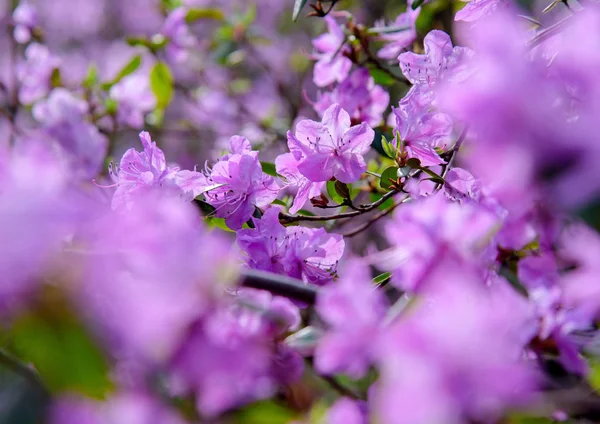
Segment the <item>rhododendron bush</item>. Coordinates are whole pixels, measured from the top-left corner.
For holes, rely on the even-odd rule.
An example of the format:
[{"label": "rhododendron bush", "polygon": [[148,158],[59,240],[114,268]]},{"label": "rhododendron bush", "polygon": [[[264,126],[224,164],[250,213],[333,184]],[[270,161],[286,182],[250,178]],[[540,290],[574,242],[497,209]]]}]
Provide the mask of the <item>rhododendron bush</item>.
[{"label": "rhododendron bush", "polygon": [[413,424],[600,422],[600,2],[587,1],[435,0],[251,0],[1,0],[0,75],[0,423],[97,424],[206,423]]}]

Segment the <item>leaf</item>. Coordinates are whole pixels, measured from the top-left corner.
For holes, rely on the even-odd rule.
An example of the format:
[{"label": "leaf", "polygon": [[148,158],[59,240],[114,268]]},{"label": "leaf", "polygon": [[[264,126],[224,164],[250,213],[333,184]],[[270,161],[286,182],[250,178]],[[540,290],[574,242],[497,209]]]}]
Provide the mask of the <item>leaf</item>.
[{"label": "leaf", "polygon": [[393,159],[396,157],[396,150],[394,146],[388,141],[386,137],[382,135],[381,142],[384,153],[390,158]]},{"label": "leaf", "polygon": [[385,283],[390,280],[391,276],[391,273],[389,272],[385,272],[375,277],[372,281],[373,283],[377,285],[381,285]]},{"label": "leaf", "polygon": [[415,10],[424,3],[425,0],[415,0],[412,4],[412,10]]},{"label": "leaf", "polygon": [[297,351],[304,356],[308,356],[313,354],[316,347],[323,335],[323,331],[313,326],[307,326],[290,335],[284,340],[285,345],[286,345]]},{"label": "leaf", "polygon": [[373,79],[376,84],[384,86],[391,86],[395,84],[396,80],[388,73],[376,67],[370,66],[369,69],[369,73]]},{"label": "leaf", "polygon": [[310,211],[304,209],[300,209],[298,212],[298,215],[309,216],[316,216],[316,214]]},{"label": "leaf", "polygon": [[105,103],[106,113],[110,115],[114,115],[117,111],[118,107],[118,105],[117,101],[109,97],[105,99]]},{"label": "leaf", "polygon": [[366,33],[373,34],[389,34],[401,32],[411,29],[411,26],[402,25],[400,26],[378,27],[373,27],[368,29]]},{"label": "leaf", "polygon": [[392,166],[385,169],[381,174],[380,187],[384,189],[390,189],[393,182],[397,181],[398,177],[398,172],[399,168]]},{"label": "leaf", "polygon": [[297,21],[298,17],[299,17],[300,13],[306,4],[308,0],[295,0],[292,18],[294,22]]},{"label": "leaf", "polygon": [[333,181],[328,181],[326,185],[328,194],[331,199],[338,204],[343,204],[344,202],[344,198],[339,195],[335,187],[335,182]]},{"label": "leaf", "polygon": [[235,231],[230,229],[226,224],[224,218],[209,217],[204,220],[209,228],[217,228],[227,232],[231,232],[234,233]]},{"label": "leaf", "polygon": [[81,323],[68,313],[53,311],[49,313],[34,313],[25,315],[17,319],[10,330],[11,341],[15,351],[20,357],[34,365],[45,385],[52,393],[61,393],[73,391],[97,398],[104,398],[112,388],[112,383],[109,378],[109,366],[103,353]]},{"label": "leaf", "polygon": [[150,73],[150,84],[153,92],[157,100],[157,109],[165,109],[172,99],[174,88],[174,82],[172,74],[168,65],[162,62],[158,62],[153,67]]},{"label": "leaf", "polygon": [[293,411],[273,401],[263,401],[261,402],[257,402],[242,409],[235,414],[234,422],[242,424],[286,424],[295,420],[296,417]]},{"label": "leaf", "polygon": [[62,83],[61,73],[59,68],[54,68],[52,71],[50,79],[51,85],[54,88],[59,87],[63,84]]},{"label": "leaf", "polygon": [[420,169],[421,167],[421,161],[417,158],[409,158],[406,163],[407,166],[413,169]]},{"label": "leaf", "polygon": [[91,64],[89,68],[83,81],[83,86],[86,88],[91,89],[98,81],[98,70],[95,64]]},{"label": "leaf", "polygon": [[287,207],[287,205],[284,201],[279,199],[275,199],[272,203],[274,205],[278,205],[282,206]]},{"label": "leaf", "polygon": [[108,82],[102,84],[102,89],[107,90],[119,82],[125,77],[131,74],[137,70],[140,66],[142,62],[142,59],[140,55],[136,55],[123,67],[112,81]]},{"label": "leaf", "polygon": [[434,172],[427,168],[421,168],[423,172],[424,172],[430,176],[431,176],[431,180],[439,184],[444,184],[445,182],[445,180],[440,176]]},{"label": "leaf", "polygon": [[277,177],[278,175],[276,171],[276,168],[274,163],[261,161],[260,164],[261,162],[262,171],[267,174],[273,176]]},{"label": "leaf", "polygon": [[190,24],[198,20],[205,19],[222,20],[225,18],[223,13],[221,10],[214,8],[194,8],[189,10],[186,14],[185,19],[186,23]]},{"label": "leaf", "polygon": [[590,371],[588,377],[588,381],[590,385],[596,392],[600,393],[600,358],[593,358],[589,360],[590,364]]},{"label": "leaf", "polygon": [[334,186],[334,188],[337,194],[345,200],[350,198],[350,190],[347,184],[343,183],[340,181],[335,181]]}]

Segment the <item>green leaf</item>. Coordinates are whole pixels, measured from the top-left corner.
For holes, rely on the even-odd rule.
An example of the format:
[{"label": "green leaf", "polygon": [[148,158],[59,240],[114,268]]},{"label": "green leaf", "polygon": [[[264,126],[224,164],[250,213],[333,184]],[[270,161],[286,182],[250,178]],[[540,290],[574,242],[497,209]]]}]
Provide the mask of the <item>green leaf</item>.
[{"label": "green leaf", "polygon": [[420,169],[421,167],[421,163],[419,159],[417,158],[409,158],[406,163],[406,165],[413,169]]},{"label": "green leaf", "polygon": [[[386,200],[380,205],[379,204],[378,209],[383,210],[385,210],[394,205],[394,199],[390,197]],[[374,202],[378,200],[382,197],[382,193],[373,192],[370,194],[370,198],[371,202]]]},{"label": "green leaf", "polygon": [[440,176],[436,173],[427,168],[421,168],[423,172],[424,172],[430,176],[431,176],[431,180],[439,184],[444,184],[445,182],[445,180]]},{"label": "green leaf", "polygon": [[103,83],[101,87],[105,90],[109,90],[113,86],[119,82],[125,77],[131,74],[137,70],[140,66],[142,62],[142,59],[140,55],[136,55],[122,68],[113,80],[109,82]]},{"label": "green leaf", "polygon": [[589,374],[588,379],[590,385],[596,392],[600,393],[600,358],[591,358],[590,361],[590,370]]},{"label": "green leaf", "polygon": [[388,281],[391,277],[391,273],[389,272],[385,272],[375,277],[372,281],[374,284],[379,285],[380,285]]},{"label": "green leaf", "polygon": [[221,10],[214,8],[194,8],[189,10],[186,14],[185,19],[186,23],[192,23],[198,20],[205,19],[222,20],[225,18],[223,13]]},{"label": "green leaf", "polygon": [[380,187],[387,190],[391,187],[393,182],[397,181],[398,177],[398,172],[399,168],[392,166],[385,169],[381,174]]},{"label": "green leaf", "polygon": [[118,104],[117,101],[109,97],[105,99],[105,103],[106,113],[110,115],[112,115],[116,113],[118,108]]},{"label": "green leaf", "polygon": [[204,220],[209,228],[217,228],[227,232],[236,232],[232,230],[226,225],[224,218],[209,217]]},{"label": "green leaf", "polygon": [[286,201],[285,203],[283,200],[279,199],[275,199],[272,203],[272,204],[287,207]]},{"label": "green leaf", "polygon": [[157,100],[157,109],[165,109],[172,99],[174,88],[174,82],[172,74],[168,65],[162,62],[158,62],[153,67],[150,73],[150,84],[153,92]]},{"label": "green leaf", "polygon": [[98,70],[95,64],[91,64],[89,68],[83,81],[83,86],[86,88],[90,89],[95,86],[98,81]]},{"label": "green leaf", "polygon": [[381,142],[382,147],[384,152],[389,158],[394,159],[395,159],[396,155],[396,150],[394,146],[390,143],[384,135],[382,135]]},{"label": "green leaf", "polygon": [[62,84],[62,80],[60,70],[59,68],[54,68],[52,71],[50,79],[51,85],[52,88],[60,87]]},{"label": "green leaf", "polygon": [[412,10],[415,10],[424,3],[425,0],[415,0],[412,4]]},{"label": "green leaf", "polygon": [[274,163],[261,161],[260,164],[261,162],[262,171],[267,174],[273,176],[277,177],[278,175],[276,171],[276,167]]},{"label": "green leaf", "polygon": [[286,424],[294,420],[296,417],[294,412],[273,401],[262,401],[248,406],[242,409],[235,414],[234,422],[246,424]]},{"label": "green leaf", "polygon": [[24,315],[15,321],[10,331],[10,338],[13,347],[18,356],[33,364],[48,389],[54,393],[61,393],[73,391],[97,398],[104,398],[112,388],[112,383],[109,378],[109,366],[102,352],[84,326],[68,313],[52,311],[52,313],[35,313]]},{"label": "green leaf", "polygon": [[391,86],[395,84],[396,80],[388,73],[378,68],[374,67],[369,67],[369,72],[375,83],[379,85],[386,86]]},{"label": "green leaf", "polygon": [[294,22],[297,21],[298,17],[299,17],[300,13],[306,4],[308,0],[295,0],[292,18]]},{"label": "green leaf", "polygon": [[327,181],[326,188],[327,186],[327,192],[329,196],[332,200],[338,204],[343,204],[344,202],[344,198],[338,194],[336,189],[335,186],[335,181]]},{"label": "green leaf", "polygon": [[335,181],[334,186],[334,188],[337,194],[344,199],[350,199],[350,190],[347,184],[343,183],[340,181]]},{"label": "green leaf", "polygon": [[316,214],[310,211],[304,209],[300,209],[298,212],[298,215],[311,216],[316,216]]}]

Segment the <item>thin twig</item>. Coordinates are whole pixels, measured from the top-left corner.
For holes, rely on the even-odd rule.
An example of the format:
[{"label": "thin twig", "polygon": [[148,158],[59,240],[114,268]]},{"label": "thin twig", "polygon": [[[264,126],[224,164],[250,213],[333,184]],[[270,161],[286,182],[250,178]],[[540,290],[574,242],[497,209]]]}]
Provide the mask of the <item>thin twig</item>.
[{"label": "thin twig", "polygon": [[341,234],[345,237],[352,237],[358,234],[367,229],[380,219],[390,214],[394,210],[401,204],[407,202],[410,198],[406,197],[393,205],[387,209],[379,213],[374,216],[368,221],[364,223],[360,226],[351,231]]},{"label": "thin twig", "polygon": [[357,216],[370,211],[376,208],[397,193],[397,191],[390,191],[382,196],[381,198],[374,202],[366,205],[360,205],[354,210],[350,212],[335,214],[336,215],[320,216],[290,215],[282,213],[278,216],[281,222],[288,223],[303,221],[308,221],[317,222],[326,221],[345,218],[349,218]]}]

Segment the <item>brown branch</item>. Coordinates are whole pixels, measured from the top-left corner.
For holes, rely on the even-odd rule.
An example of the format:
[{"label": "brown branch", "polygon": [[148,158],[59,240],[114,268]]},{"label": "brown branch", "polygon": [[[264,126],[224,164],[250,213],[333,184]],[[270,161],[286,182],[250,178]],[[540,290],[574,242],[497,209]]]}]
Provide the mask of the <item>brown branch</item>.
[{"label": "brown branch", "polygon": [[241,282],[241,286],[269,291],[273,294],[296,300],[309,304],[314,304],[318,293],[318,287],[293,278],[264,271],[252,269],[247,269],[242,271]]},{"label": "brown branch", "polygon": [[387,209],[375,215],[368,221],[364,223],[358,227],[346,233],[341,234],[345,237],[352,237],[364,231],[370,227],[376,222],[382,218],[388,215],[392,212],[401,204],[407,202],[410,198],[406,197],[393,205]]},{"label": "brown branch", "polygon": [[280,213],[279,218],[282,223],[289,223],[303,221],[308,221],[317,222],[333,220],[337,219],[350,218],[366,213],[376,208],[387,200],[395,195],[398,191],[390,191],[382,196],[381,198],[374,202],[364,205],[360,205],[350,212],[335,214],[334,215],[322,216],[289,215],[289,214]]}]

